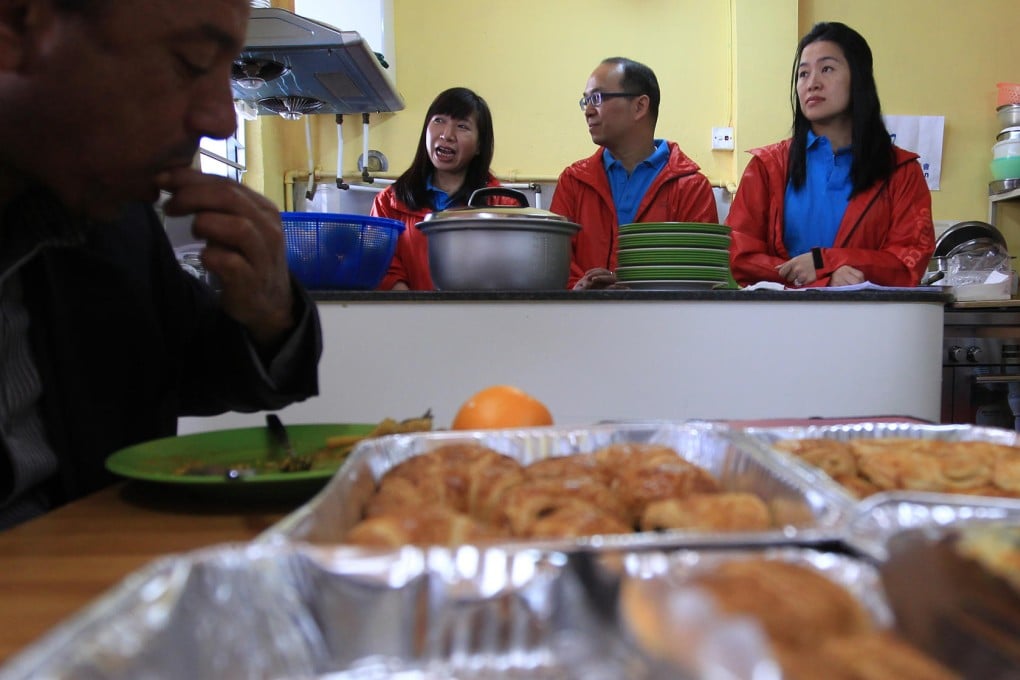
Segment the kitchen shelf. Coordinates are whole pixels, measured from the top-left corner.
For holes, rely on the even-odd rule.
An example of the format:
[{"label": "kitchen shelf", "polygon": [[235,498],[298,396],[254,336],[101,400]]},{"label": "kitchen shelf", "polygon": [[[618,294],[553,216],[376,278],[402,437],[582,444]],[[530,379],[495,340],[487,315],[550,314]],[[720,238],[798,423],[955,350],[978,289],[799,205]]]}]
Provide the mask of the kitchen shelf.
[{"label": "kitchen shelf", "polygon": [[996,221],[998,209],[998,204],[1003,201],[1007,201],[1020,199],[1020,186],[1009,191],[989,195],[989,205],[988,220],[993,226],[997,226]]}]

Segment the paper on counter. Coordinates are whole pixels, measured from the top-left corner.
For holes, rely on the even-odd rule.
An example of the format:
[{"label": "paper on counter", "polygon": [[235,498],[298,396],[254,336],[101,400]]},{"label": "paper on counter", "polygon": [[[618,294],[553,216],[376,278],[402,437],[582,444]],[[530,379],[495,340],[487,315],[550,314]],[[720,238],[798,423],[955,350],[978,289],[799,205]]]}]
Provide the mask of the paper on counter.
[{"label": "paper on counter", "polygon": [[820,291],[829,292],[844,291],[848,292],[861,291],[889,291],[912,292],[941,292],[944,288],[940,286],[919,286],[909,287],[883,286],[867,281],[857,284],[842,286],[814,287],[787,287],[781,283],[766,281],[762,281],[740,289],[745,291],[762,290],[797,291]]}]

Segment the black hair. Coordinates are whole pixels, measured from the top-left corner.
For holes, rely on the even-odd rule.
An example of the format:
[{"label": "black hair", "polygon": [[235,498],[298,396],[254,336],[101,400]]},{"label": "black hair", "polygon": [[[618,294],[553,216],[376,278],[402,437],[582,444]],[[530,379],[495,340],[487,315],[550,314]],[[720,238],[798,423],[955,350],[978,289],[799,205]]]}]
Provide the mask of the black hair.
[{"label": "black hair", "polygon": [[394,192],[400,200],[413,210],[418,210],[429,206],[426,183],[434,170],[426,147],[426,133],[430,120],[437,115],[444,115],[464,121],[474,114],[476,119],[478,142],[478,152],[469,163],[463,184],[450,198],[453,205],[465,205],[472,191],[486,186],[489,180],[491,163],[494,151],[494,135],[490,109],[483,98],[468,88],[454,87],[441,92],[433,101],[426,114],[412,165],[394,182]]},{"label": "black hair", "polygon": [[797,188],[803,187],[806,176],[806,157],[807,133],[811,125],[801,110],[797,90],[797,76],[802,53],[806,46],[817,41],[828,41],[837,44],[842,49],[850,70],[850,109],[852,125],[852,165],[851,169],[852,195],[858,194],[876,182],[888,178],[894,170],[894,157],[892,141],[882,118],[880,102],[874,77],[872,52],[866,41],[857,31],[840,22],[823,22],[815,25],[799,42],[793,65],[791,81],[791,96],[794,115],[793,124],[793,136],[789,158],[789,181]]},{"label": "black hair", "polygon": [[652,69],[644,64],[627,58],[619,57],[613,57],[602,60],[602,64],[610,64],[622,66],[621,88],[626,92],[641,94],[649,96],[649,110],[652,122],[656,122],[658,116],[661,96],[658,81]]}]

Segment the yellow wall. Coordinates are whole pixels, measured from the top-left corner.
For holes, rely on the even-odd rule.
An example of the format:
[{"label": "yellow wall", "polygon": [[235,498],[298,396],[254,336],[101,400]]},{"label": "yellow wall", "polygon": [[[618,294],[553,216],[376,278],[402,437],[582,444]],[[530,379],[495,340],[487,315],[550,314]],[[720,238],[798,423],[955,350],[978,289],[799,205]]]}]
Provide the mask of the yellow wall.
[{"label": "yellow wall", "polygon": [[[390,174],[399,174],[410,163],[428,105],[439,91],[451,86],[468,86],[490,102],[497,142],[493,170],[502,178],[555,178],[565,165],[594,151],[577,103],[590,71],[606,56],[627,56],[647,63],[658,73],[662,95],[658,134],[679,141],[712,178],[730,175],[729,154],[710,151],[710,127],[731,124],[730,2],[694,0],[589,0],[517,0],[513,2],[462,0],[420,1],[395,0],[398,87],[408,106],[397,114],[372,114],[369,138],[371,148],[380,150],[390,159]],[[307,167],[303,122],[261,121],[254,125],[285,139],[275,173]],[[329,174],[336,169],[336,128],[333,116],[317,116],[313,132],[316,164]],[[344,116],[344,172],[346,177],[357,177],[357,160],[362,151],[361,116]],[[264,191],[279,202],[272,192],[268,181]]]},{"label": "yellow wall", "polygon": [[[872,46],[885,113],[946,116],[942,190],[932,194],[935,220],[986,219],[991,146],[999,127],[995,114],[996,81],[1020,81],[1015,41],[1016,0],[693,0],[515,0],[395,0],[397,83],[408,108],[395,114],[372,114],[369,147],[382,151],[390,161],[389,175],[397,175],[410,163],[427,107],[437,92],[454,85],[470,86],[487,99],[493,111],[497,143],[493,169],[502,179],[553,179],[565,165],[594,151],[576,103],[591,71],[602,57],[621,55],[645,62],[657,72],[663,94],[657,135],[676,140],[715,183],[735,184],[746,162],[745,149],[785,138],[790,130],[789,75],[796,41],[817,20],[842,20],[861,31]],[[261,163],[245,179],[283,206],[284,172],[308,167],[304,123],[262,118],[248,125],[249,149]],[[313,116],[312,131],[314,164],[330,175],[336,168],[336,127],[333,115]],[[358,115],[344,117],[344,177],[357,178],[357,160],[362,151],[362,121]],[[713,151],[710,144],[711,126],[734,125],[737,152]],[[1020,201],[1000,209],[1003,221],[1020,243]],[[288,8],[288,0],[279,0],[274,5]]]},{"label": "yellow wall", "polygon": [[[800,0],[800,30],[805,33],[816,20],[840,20],[856,28],[867,38],[874,52],[876,75],[884,113],[914,115],[945,115],[945,126],[941,190],[933,193],[933,212],[936,220],[987,219],[987,196],[993,143],[1001,127],[996,116],[997,82],[1020,82],[1020,58],[1016,38],[1017,0],[977,0],[970,2],[948,0]],[[1020,202],[1014,202],[1001,208],[999,225],[1006,234],[1013,252],[1020,252]]]}]

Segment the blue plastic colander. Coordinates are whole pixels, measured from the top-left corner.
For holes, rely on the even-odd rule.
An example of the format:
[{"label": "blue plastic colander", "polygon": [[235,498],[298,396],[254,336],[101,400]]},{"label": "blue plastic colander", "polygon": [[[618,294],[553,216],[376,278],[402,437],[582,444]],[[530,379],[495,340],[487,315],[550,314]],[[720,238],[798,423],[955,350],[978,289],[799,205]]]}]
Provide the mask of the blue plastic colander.
[{"label": "blue plastic colander", "polygon": [[405,229],[403,223],[392,219],[348,214],[297,212],[282,212],[281,216],[285,238],[288,266],[297,279],[309,289],[373,289],[378,286],[386,272],[394,253],[399,234]]}]

